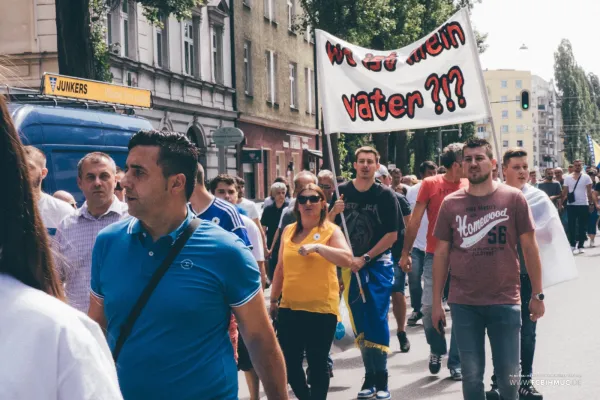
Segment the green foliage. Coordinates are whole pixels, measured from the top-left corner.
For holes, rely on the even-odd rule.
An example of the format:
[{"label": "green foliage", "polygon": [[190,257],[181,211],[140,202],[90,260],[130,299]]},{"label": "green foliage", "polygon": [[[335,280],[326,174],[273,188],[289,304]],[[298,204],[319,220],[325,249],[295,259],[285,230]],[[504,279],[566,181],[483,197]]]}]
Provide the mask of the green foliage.
[{"label": "green foliage", "polygon": [[208,0],[135,0],[143,6],[143,12],[148,21],[156,25],[160,25],[160,15],[172,15],[179,20],[188,19],[192,17],[192,8],[202,6],[206,4]]},{"label": "green foliage", "polygon": [[109,56],[109,50],[105,40],[106,34],[106,28],[103,22],[107,14],[109,8],[105,0],[90,0],[90,7],[91,25],[90,27],[91,39],[93,47],[94,63],[94,79],[100,81],[111,82],[113,77],[110,71]]},{"label": "green foliage", "polygon": [[576,63],[571,44],[568,40],[563,39],[555,54],[555,75],[557,86],[560,92],[560,104],[562,113],[565,154],[565,158],[570,161],[577,159],[589,160],[589,151],[587,143],[587,134],[598,138],[597,127],[600,122],[600,113],[598,99],[595,92],[600,89],[596,75],[586,75],[585,71]]},{"label": "green foliage", "polygon": [[338,143],[338,148],[340,156],[340,164],[341,170],[340,175],[347,179],[351,179],[355,176],[355,171],[353,167],[354,159],[354,151],[363,146],[373,146],[373,143],[369,134],[341,134]]}]

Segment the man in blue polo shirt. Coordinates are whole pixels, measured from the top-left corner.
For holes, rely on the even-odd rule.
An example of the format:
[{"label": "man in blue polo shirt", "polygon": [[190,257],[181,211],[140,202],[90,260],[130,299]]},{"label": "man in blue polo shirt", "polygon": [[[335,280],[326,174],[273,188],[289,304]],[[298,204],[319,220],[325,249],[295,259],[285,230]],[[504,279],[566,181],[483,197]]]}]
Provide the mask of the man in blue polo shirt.
[{"label": "man in blue polo shirt", "polygon": [[[273,329],[265,329],[269,322],[260,288],[260,273],[249,249],[242,241],[214,224],[203,221],[174,261],[152,294],[123,347],[117,363],[119,382],[125,399],[238,399],[237,370],[228,332],[231,311],[235,314],[252,360],[269,399],[287,399],[287,384],[283,359]],[[106,330],[109,346],[114,349],[122,325],[153,274],[169,251],[172,244],[194,217],[186,204],[195,186],[197,150],[185,136],[171,132],[141,131],[131,138],[124,178],[121,183],[126,190],[126,199],[132,218],[111,225],[99,233],[92,255],[91,301],[89,315]]]}]

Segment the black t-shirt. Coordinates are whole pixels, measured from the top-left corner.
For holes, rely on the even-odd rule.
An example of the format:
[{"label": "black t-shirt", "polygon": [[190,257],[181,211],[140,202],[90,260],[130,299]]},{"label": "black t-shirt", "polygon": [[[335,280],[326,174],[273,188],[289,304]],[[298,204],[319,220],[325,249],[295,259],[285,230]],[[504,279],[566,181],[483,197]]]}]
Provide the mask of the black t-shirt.
[{"label": "black t-shirt", "polygon": [[[400,226],[399,207],[393,191],[383,185],[375,183],[365,192],[358,192],[351,181],[339,186],[339,192],[344,195],[345,207],[344,214],[349,233],[353,254],[357,257],[364,255],[380,241],[385,234],[399,231]],[[337,224],[342,228],[341,217],[339,214],[336,218]],[[338,199],[335,193],[331,205]]]},{"label": "black t-shirt", "polygon": [[[538,189],[542,190],[543,191],[550,197],[555,196],[561,194],[562,190],[561,184],[558,182],[547,182],[543,182],[538,184]],[[556,207],[558,204],[558,199],[556,199],[553,201]]]},{"label": "black t-shirt", "polygon": [[594,190],[600,193],[600,182],[595,185],[595,189]]},{"label": "black t-shirt", "polygon": [[273,238],[278,227],[281,215],[284,209],[288,206],[289,202],[286,200],[281,208],[277,208],[276,203],[272,201],[264,207],[262,216],[260,221],[262,225],[267,227],[266,234],[267,241],[267,245],[269,248],[272,244]]},{"label": "black t-shirt", "polygon": [[411,214],[411,208],[410,204],[404,195],[400,193],[394,192],[396,196],[397,201],[400,208],[399,219],[399,223],[398,238],[392,247],[392,256],[397,262],[400,258],[404,243],[404,238],[406,227],[404,223],[404,217]]}]

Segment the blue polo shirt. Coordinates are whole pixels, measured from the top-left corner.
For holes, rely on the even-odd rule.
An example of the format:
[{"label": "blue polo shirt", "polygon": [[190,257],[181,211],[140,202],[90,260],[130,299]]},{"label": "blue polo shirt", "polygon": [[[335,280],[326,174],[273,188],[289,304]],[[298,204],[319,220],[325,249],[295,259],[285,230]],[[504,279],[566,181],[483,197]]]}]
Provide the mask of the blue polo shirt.
[{"label": "blue polo shirt", "polygon": [[[120,386],[125,399],[217,399],[221,400],[238,399],[237,369],[228,332],[231,308],[244,305],[260,292],[260,272],[251,252],[239,238],[214,224],[203,221],[177,257],[156,288],[135,324],[118,360],[117,369]],[[158,239],[155,243],[137,218],[130,218],[110,225],[99,233],[93,249],[91,287],[93,295],[103,299],[105,315],[108,323],[107,338],[110,348],[114,348],[121,327],[154,272],[166,256],[173,242],[195,216],[189,211],[186,220],[173,232]]]}]

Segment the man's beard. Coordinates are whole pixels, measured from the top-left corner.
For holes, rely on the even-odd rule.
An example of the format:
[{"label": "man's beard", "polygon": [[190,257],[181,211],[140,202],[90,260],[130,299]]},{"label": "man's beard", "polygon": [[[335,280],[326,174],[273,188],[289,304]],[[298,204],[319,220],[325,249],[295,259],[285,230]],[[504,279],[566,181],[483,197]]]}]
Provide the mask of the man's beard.
[{"label": "man's beard", "polygon": [[32,189],[36,189],[36,190],[41,188],[42,179],[41,175],[39,175],[37,176],[31,177],[31,179]]},{"label": "man's beard", "polygon": [[489,179],[491,172],[478,178],[473,178],[469,177],[468,179],[470,183],[470,184],[475,185],[481,184],[482,183]]}]

